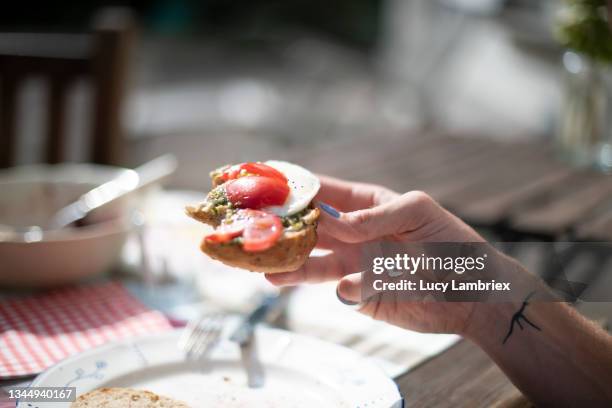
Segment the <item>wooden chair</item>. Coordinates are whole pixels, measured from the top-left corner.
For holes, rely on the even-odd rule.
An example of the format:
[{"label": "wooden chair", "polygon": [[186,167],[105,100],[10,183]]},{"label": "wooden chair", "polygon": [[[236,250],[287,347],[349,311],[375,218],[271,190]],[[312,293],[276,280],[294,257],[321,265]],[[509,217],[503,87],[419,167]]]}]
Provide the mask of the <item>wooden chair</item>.
[{"label": "wooden chair", "polygon": [[121,160],[122,140],[120,117],[128,63],[134,31],[130,13],[123,9],[104,9],[94,20],[93,32],[88,34],[0,34],[1,43],[0,52],[0,168],[16,165],[17,134],[17,99],[24,80],[30,77],[42,77],[49,85],[46,103],[47,119],[46,125],[45,156],[40,162],[55,163],[66,161],[66,109],[68,93],[77,80],[84,78],[92,82],[91,144],[85,160],[102,164],[119,164]]}]

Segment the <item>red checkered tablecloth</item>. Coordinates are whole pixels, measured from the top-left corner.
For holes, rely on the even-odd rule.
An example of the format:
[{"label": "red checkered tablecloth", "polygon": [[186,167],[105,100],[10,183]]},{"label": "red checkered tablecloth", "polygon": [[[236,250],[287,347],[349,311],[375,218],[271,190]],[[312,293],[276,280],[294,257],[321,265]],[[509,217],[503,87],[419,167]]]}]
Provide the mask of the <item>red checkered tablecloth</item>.
[{"label": "red checkered tablecloth", "polygon": [[39,373],[55,363],[73,354],[98,346],[107,342],[135,336],[159,332],[170,329],[171,325],[162,313],[148,308],[135,298],[119,283],[113,282],[105,284],[53,290],[43,294],[0,300],[0,378],[9,378]]}]

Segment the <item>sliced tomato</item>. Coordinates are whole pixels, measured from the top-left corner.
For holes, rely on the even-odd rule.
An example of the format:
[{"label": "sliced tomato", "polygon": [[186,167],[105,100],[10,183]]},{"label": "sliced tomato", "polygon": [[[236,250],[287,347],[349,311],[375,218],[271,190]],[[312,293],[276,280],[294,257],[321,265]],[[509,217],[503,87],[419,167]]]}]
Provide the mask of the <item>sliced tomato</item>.
[{"label": "sliced tomato", "polygon": [[220,177],[222,181],[227,181],[229,180],[238,178],[239,176],[242,164],[237,164],[239,165],[233,165],[231,166],[222,173]]},{"label": "sliced tomato", "polygon": [[251,162],[247,163],[244,163],[240,166],[249,174],[257,175],[267,177],[275,178],[287,183],[288,181],[284,174],[272,167],[263,163],[259,162]]},{"label": "sliced tomato", "polygon": [[243,236],[243,250],[251,252],[256,252],[266,250],[274,245],[282,233],[283,229],[282,223],[279,217],[273,214],[262,211],[250,209],[239,210],[230,223],[223,223],[216,229],[214,233],[205,237],[205,240],[212,243],[223,243],[231,241],[235,237]]},{"label": "sliced tomato", "polygon": [[253,176],[253,175],[273,178],[278,179],[287,184],[287,178],[281,172],[270,166],[260,162],[247,162],[239,164],[230,167],[222,173],[221,178],[224,181],[236,179],[242,177],[241,173],[246,173],[245,176]]},{"label": "sliced tomato", "polygon": [[224,186],[227,198],[234,205],[239,208],[259,209],[268,206],[283,205],[289,194],[289,188],[287,184],[276,178],[257,176],[247,176],[226,182]]},{"label": "sliced tomato", "polygon": [[230,223],[223,222],[220,226],[216,228],[215,232],[206,236],[205,240],[215,243],[221,243],[228,242],[234,238],[242,235],[247,223],[247,219],[236,218]]},{"label": "sliced tomato", "polygon": [[250,212],[249,221],[243,232],[243,250],[253,252],[263,251],[273,246],[282,234],[283,228],[280,218],[274,214],[253,210],[245,210]]}]

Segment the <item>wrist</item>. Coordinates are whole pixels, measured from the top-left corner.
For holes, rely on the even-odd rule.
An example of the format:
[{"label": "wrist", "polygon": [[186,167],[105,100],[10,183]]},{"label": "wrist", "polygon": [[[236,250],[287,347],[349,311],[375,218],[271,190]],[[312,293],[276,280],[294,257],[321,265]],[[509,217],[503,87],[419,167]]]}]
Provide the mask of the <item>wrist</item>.
[{"label": "wrist", "polygon": [[488,345],[501,344],[507,332],[509,324],[514,314],[520,307],[526,297],[540,286],[538,278],[528,272],[519,262],[497,251],[493,261],[492,277],[499,282],[510,283],[511,292],[501,293],[497,298],[491,297],[479,302],[473,303],[472,311],[465,325],[464,332],[460,334],[484,348]]},{"label": "wrist", "polygon": [[474,303],[472,312],[461,335],[471,341],[483,348],[492,343],[501,343],[513,314],[519,306],[519,302],[505,302],[503,303]]}]

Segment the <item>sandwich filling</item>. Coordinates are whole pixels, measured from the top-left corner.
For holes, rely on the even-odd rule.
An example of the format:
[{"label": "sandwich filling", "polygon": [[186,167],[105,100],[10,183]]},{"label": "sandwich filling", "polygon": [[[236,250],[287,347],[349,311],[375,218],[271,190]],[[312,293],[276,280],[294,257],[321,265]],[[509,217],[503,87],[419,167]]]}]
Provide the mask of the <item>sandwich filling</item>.
[{"label": "sandwich filling", "polygon": [[[223,184],[214,188],[208,195],[205,203],[201,206],[200,210],[214,216],[217,224],[227,223],[231,223],[233,218],[240,209],[235,207],[228,199],[224,191]],[[303,229],[308,225],[312,225],[316,221],[313,217],[312,211],[314,207],[310,206],[295,214],[279,217],[283,226],[286,231],[299,231]]]},{"label": "sandwich filling", "polygon": [[318,213],[312,206],[311,202],[319,187],[319,181],[314,175],[301,167],[285,162],[270,162],[274,167],[264,163],[256,162],[223,167],[210,173],[215,186],[198,210],[208,215],[216,227],[215,232],[205,237],[206,242],[225,244],[239,244],[246,251],[256,252],[265,250],[274,245],[283,234],[297,233],[316,223]]}]

